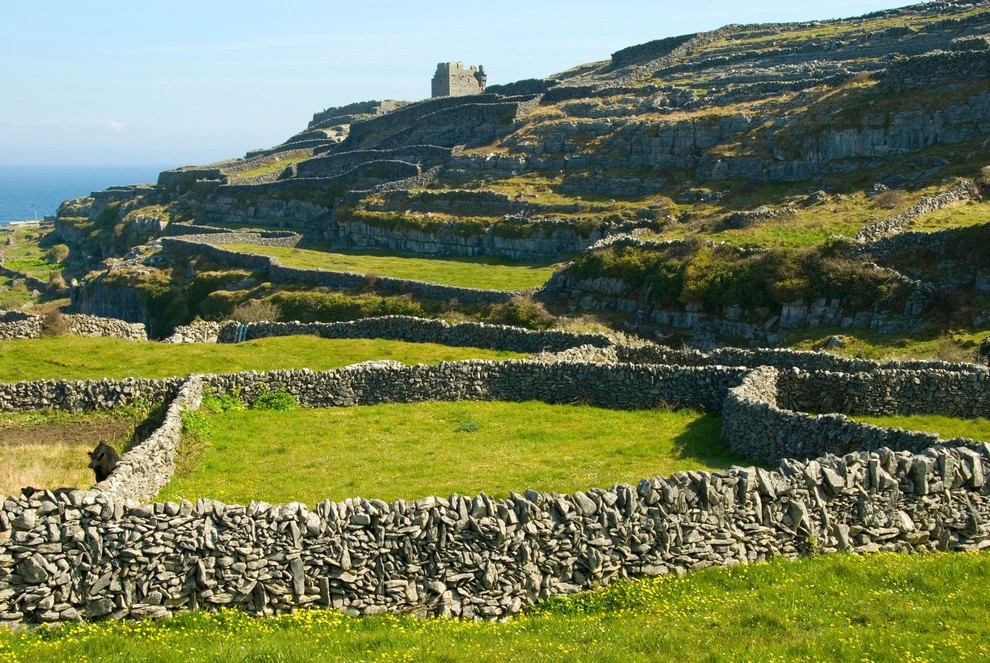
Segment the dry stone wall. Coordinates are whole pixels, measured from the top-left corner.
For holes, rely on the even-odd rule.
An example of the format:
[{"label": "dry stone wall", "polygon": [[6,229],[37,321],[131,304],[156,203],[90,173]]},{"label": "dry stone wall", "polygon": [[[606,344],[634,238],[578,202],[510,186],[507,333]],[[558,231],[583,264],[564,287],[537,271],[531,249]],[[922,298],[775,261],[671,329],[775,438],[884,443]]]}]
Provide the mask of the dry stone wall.
[{"label": "dry stone wall", "polygon": [[[592,588],[618,579],[831,551],[975,550],[990,547],[990,445],[858,424],[839,414],[811,415],[786,408],[855,413],[940,411],[962,417],[990,412],[990,371],[970,365],[948,370],[873,369],[851,374],[737,366],[664,364],[643,349],[607,343],[604,337],[526,331],[480,325],[452,325],[397,317],[328,327],[334,334],[369,334],[379,329],[447,336],[476,344],[558,345],[566,353],[530,361],[465,361],[430,366],[375,362],[319,373],[301,370],[202,376],[183,379],[0,384],[0,410],[48,407],[82,411],[163,398],[172,400],[158,430],[124,456],[116,472],[92,490],[7,498],[0,510],[0,622],[41,622],[108,617],[162,617],[181,610],[227,606],[258,614],[282,613],[306,606],[336,608],[358,616],[392,612],[491,619],[514,614],[541,598]],[[173,473],[183,410],[196,410],[205,387],[249,400],[262,391],[285,389],[307,408],[431,400],[536,400],[627,408],[688,406],[722,413],[724,443],[735,452],[778,468],[739,467],[723,472],[688,472],[563,495],[530,490],[498,499],[483,494],[392,501],[356,498],[340,502],[228,505],[212,500],[147,504]],[[701,361],[701,353],[670,351],[669,357]],[[782,362],[786,350],[748,356]],[[814,360],[794,352],[788,354],[810,366],[838,358]],[[258,334],[299,328],[257,325]],[[638,353],[650,363],[615,363]],[[723,358],[741,361],[746,351],[734,351]]]},{"label": "dry stone wall", "polygon": [[[147,334],[144,324],[128,323],[118,319],[79,314],[63,315],[71,334],[90,337],[107,337],[138,341],[147,341]],[[0,312],[0,341],[19,339],[32,339],[41,337],[44,332],[44,316],[12,311]]]},{"label": "dry stone wall", "polygon": [[970,181],[964,181],[949,190],[923,199],[918,203],[907,210],[890,218],[879,221],[863,228],[854,235],[854,239],[859,242],[875,242],[902,232],[907,228],[918,218],[952,205],[963,203],[980,198],[976,185]]},{"label": "dry stone wall", "polygon": [[[6,499],[0,513],[0,621],[55,621],[81,618],[164,616],[183,609],[229,606],[260,614],[280,613],[306,606],[336,608],[358,616],[391,612],[489,618],[513,615],[540,598],[591,588],[617,579],[839,550],[973,550],[990,546],[988,534],[990,450],[986,445],[938,446],[920,451],[863,450],[806,461],[784,460],[775,471],[742,467],[719,473],[690,472],[564,495],[529,490],[500,500],[483,495],[387,502],[358,498],[315,505],[226,505],[213,500],[129,506],[105,489],[130,483],[131,477],[113,475],[104,490]],[[689,369],[661,366],[465,362],[434,367],[359,367],[326,373],[320,387],[306,371],[206,377],[215,388],[285,382],[314,404],[342,396],[350,402],[389,396],[418,399],[430,388],[450,395],[452,377],[470,392],[483,372],[489,388],[509,375],[537,377],[525,384],[541,394],[552,381],[560,389],[580,389],[614,371],[608,394],[621,384],[637,395],[642,387],[626,380],[631,375],[662,377],[669,384],[686,378],[695,392],[729,392],[725,413],[746,400],[740,418],[769,403],[776,384],[774,369],[758,369],[743,380],[744,369]],[[145,442],[163,450],[148,464],[167,468],[176,412],[196,406],[200,383],[195,378],[184,384],[155,441]],[[736,387],[707,385],[717,375],[731,376]],[[411,392],[399,382],[420,385]]]},{"label": "dry stone wall", "polygon": [[402,316],[383,316],[338,323],[265,322],[242,325],[235,323],[226,323],[218,333],[218,342],[229,343],[276,336],[299,335],[313,335],[325,338],[378,338],[411,342],[429,342],[458,347],[475,347],[524,352],[559,351],[582,345],[605,347],[612,343],[607,336],[595,334],[577,334],[555,330],[534,331],[509,326],[467,322],[453,324],[440,320],[433,320]]},{"label": "dry stone wall", "polygon": [[194,375],[183,383],[167,407],[162,423],[143,441],[124,455],[115,469],[107,479],[96,485],[94,489],[114,500],[129,503],[147,503],[154,499],[171,478],[175,470],[175,460],[179,447],[183,412],[198,410],[203,392],[203,381]]},{"label": "dry stone wall", "polygon": [[[963,439],[945,440],[934,434],[873,426],[852,421],[838,412],[866,415],[937,413],[963,417],[986,416],[990,411],[990,383],[987,373],[943,373],[883,371],[853,375],[778,371],[770,367],[761,367],[748,374],[741,385],[730,390],[723,404],[722,442],[737,455],[767,463],[777,463],[786,458],[812,459],[825,455],[889,449],[918,453],[938,445],[960,447],[958,453],[966,457],[987,451],[987,445]],[[801,405],[825,414],[812,415],[798,410]],[[821,400],[815,399],[815,388],[826,389]]]},{"label": "dry stone wall", "polygon": [[[313,335],[328,338],[380,338],[413,342],[432,342],[461,347],[475,347],[524,352],[560,352],[585,346],[612,350],[615,361],[623,363],[698,366],[718,365],[740,367],[771,366],[783,369],[799,368],[805,371],[826,371],[848,373],[875,371],[881,368],[920,371],[979,372],[987,369],[980,365],[921,360],[889,362],[883,364],[861,359],[842,357],[821,352],[768,348],[753,349],[721,348],[708,352],[686,349],[677,349],[648,342],[633,344],[615,341],[606,335],[555,330],[530,330],[508,326],[469,322],[452,324],[444,321],[402,316],[384,316],[339,323],[264,322],[241,325],[232,322],[224,323],[217,332],[217,341],[223,343],[240,342],[275,336],[298,335]],[[209,328],[197,333],[210,334],[217,323],[210,323]]]},{"label": "dry stone wall", "polygon": [[122,380],[107,379],[75,381],[57,380],[46,380],[9,383],[0,383],[0,412],[35,410],[63,410],[71,412],[86,412],[131,406],[140,401],[149,403],[173,399],[181,380],[177,378],[160,380],[129,378]]}]

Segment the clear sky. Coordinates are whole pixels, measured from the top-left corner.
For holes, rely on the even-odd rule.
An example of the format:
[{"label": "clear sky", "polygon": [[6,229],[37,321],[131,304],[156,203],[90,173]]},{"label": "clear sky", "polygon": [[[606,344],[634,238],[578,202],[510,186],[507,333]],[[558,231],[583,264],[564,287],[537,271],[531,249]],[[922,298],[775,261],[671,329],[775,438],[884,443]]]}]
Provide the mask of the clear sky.
[{"label": "clear sky", "polygon": [[198,164],[239,155],[252,148],[274,146],[305,127],[313,113],[326,107],[370,99],[416,100],[429,96],[429,84],[437,62],[458,60],[485,66],[489,84],[546,76],[585,62],[605,59],[615,50],[654,39],[715,28],[727,24],[847,17],[908,4],[908,0],[820,0],[816,2],[619,0],[599,1],[494,0],[490,2],[411,2],[407,0],[89,0],[0,0],[0,164]]}]

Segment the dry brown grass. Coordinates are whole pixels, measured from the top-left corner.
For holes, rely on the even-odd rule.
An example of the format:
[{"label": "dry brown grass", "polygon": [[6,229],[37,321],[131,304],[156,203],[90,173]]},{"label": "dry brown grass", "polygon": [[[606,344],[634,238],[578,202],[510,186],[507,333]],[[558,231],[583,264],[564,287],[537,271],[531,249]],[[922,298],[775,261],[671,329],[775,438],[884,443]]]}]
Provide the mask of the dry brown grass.
[{"label": "dry brown grass", "polygon": [[0,445],[3,461],[0,465],[0,494],[5,495],[19,494],[21,487],[30,486],[41,489],[51,489],[65,487],[85,489],[93,485],[94,477],[92,470],[88,469],[89,460],[87,452],[92,450],[95,444],[79,442],[38,444],[28,443],[4,444]]},{"label": "dry brown grass", "polygon": [[0,415],[0,495],[16,494],[27,485],[37,489],[88,488],[94,484],[94,474],[88,467],[89,459],[88,454],[101,440],[106,442],[121,452],[127,447],[132,436],[145,415],[136,410],[121,410],[106,413],[72,414],[61,412],[39,412],[7,413]]}]

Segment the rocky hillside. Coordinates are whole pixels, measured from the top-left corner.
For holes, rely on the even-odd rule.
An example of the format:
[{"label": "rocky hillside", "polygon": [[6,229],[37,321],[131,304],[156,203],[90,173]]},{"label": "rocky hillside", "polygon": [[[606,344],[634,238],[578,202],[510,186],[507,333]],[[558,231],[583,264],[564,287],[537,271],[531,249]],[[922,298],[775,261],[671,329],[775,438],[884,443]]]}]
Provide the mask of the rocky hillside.
[{"label": "rocky hillside", "polygon": [[[64,204],[56,226],[65,241],[99,259],[124,255],[130,247],[157,235],[195,232],[198,225],[290,229],[333,248],[388,249],[420,255],[491,255],[519,261],[558,261],[586,254],[547,288],[544,298],[564,310],[619,311],[647,325],[689,324],[670,316],[711,313],[718,335],[742,335],[755,342],[775,342],[774,325],[756,333],[772,318],[807,317],[818,299],[836,325],[849,324],[866,304],[883,303],[889,313],[863,323],[883,330],[916,328],[921,323],[894,319],[924,309],[938,283],[898,273],[887,246],[885,296],[849,308],[852,287],[769,271],[767,279],[805,279],[799,288],[770,283],[759,301],[727,295],[694,297],[681,291],[648,292],[613,270],[595,274],[595,252],[615,252],[614,237],[635,234],[638,242],[688,241],[693,256],[706,241],[725,241],[746,249],[817,253],[832,234],[842,234],[861,246],[912,229],[934,230],[989,221],[981,199],[980,172],[990,161],[990,1],[959,0],[921,4],[844,20],[789,24],[733,25],[709,32],[665,38],[617,51],[611,57],[548,77],[489,87],[484,94],[412,102],[362,102],[318,112],[306,129],[277,146],[223,162],[162,172],[156,187],[117,188]],[[622,250],[646,260],[668,260],[664,251],[627,242]],[[969,264],[970,286],[953,283],[953,291],[970,289],[990,278]],[[869,249],[846,248],[843,260],[862,265]],[[978,324],[984,302],[975,295],[965,324]],[[718,326],[733,317],[747,320],[747,328]],[[965,210],[957,216],[943,212],[949,205]],[[730,278],[739,265],[726,257]],[[877,281],[879,272],[855,278]]]}]

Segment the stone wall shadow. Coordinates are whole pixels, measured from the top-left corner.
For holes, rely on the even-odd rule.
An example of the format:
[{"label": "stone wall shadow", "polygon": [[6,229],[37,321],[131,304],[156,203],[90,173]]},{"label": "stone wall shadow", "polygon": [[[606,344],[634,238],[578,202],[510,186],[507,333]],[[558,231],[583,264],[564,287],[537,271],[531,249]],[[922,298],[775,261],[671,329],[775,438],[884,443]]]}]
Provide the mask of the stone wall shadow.
[{"label": "stone wall shadow", "polygon": [[755,465],[765,468],[771,468],[767,464],[753,461],[737,455],[727,448],[721,441],[722,415],[708,412],[688,425],[684,432],[674,438],[674,453],[676,458],[693,461],[718,469],[727,469],[734,465],[745,466]]}]

